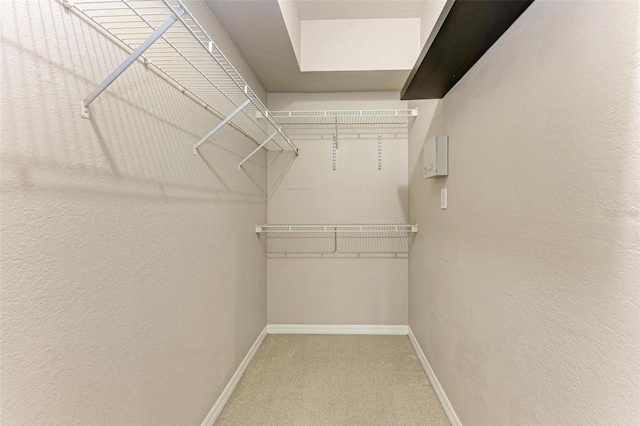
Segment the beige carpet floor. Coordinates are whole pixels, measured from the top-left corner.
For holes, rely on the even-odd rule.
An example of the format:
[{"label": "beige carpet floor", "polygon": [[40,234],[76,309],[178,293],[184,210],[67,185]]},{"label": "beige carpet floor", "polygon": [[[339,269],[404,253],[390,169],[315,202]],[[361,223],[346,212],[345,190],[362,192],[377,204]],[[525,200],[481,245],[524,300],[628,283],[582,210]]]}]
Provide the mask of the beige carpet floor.
[{"label": "beige carpet floor", "polygon": [[315,335],[269,335],[265,339],[218,419],[216,426],[247,426],[368,425],[400,426],[405,425],[449,425],[447,418],[418,360],[407,336]]}]

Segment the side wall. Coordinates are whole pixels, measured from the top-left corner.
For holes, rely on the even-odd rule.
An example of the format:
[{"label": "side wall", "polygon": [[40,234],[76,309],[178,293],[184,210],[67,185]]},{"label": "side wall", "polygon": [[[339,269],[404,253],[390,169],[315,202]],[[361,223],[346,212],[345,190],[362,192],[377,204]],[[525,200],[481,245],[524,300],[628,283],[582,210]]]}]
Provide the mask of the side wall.
[{"label": "side wall", "polygon": [[[552,2],[536,1],[442,101],[416,101],[422,112],[410,135],[409,161],[410,179],[409,189],[410,221],[421,225],[409,258],[409,323],[463,425],[631,425],[640,420],[640,178],[638,2]],[[422,179],[422,142],[437,133],[450,136],[450,176],[434,180]],[[448,210],[440,210],[440,188],[448,188]]]},{"label": "side wall", "polygon": [[[332,171],[332,138],[319,139],[310,134],[295,140],[302,154],[293,161],[290,153],[269,152],[269,192],[268,215],[270,223],[334,223],[405,222],[407,215],[407,137],[383,140],[383,160],[382,171],[377,168],[377,139],[354,139],[345,135],[340,137],[336,171]],[[282,324],[343,324],[394,325],[407,323],[407,258],[345,258],[340,256],[319,258],[312,253],[307,256],[296,258],[268,258],[268,322]],[[373,93],[284,94],[268,94],[270,110],[378,109],[406,108],[406,102],[398,101],[398,92]]]},{"label": "side wall", "polygon": [[[0,423],[8,425],[58,424],[149,425],[192,425],[201,423],[266,323],[266,259],[252,226],[266,220],[266,154],[262,153],[241,172],[237,163],[256,146],[228,127],[202,147],[200,157],[192,154],[193,144],[219,121],[140,63],[136,63],[91,105],[92,120],[80,118],[79,101],[129,54],[56,1],[3,1],[2,33],[1,202],[1,394]],[[222,31],[206,6],[198,12],[198,19],[214,34]],[[235,63],[242,58],[226,47],[226,52]]]}]

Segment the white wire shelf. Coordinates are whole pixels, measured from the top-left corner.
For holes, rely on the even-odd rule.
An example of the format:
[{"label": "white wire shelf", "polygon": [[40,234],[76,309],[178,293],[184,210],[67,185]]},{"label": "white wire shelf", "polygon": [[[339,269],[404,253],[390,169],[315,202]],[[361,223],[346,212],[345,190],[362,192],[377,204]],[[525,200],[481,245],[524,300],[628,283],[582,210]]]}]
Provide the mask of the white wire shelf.
[{"label": "white wire shelf", "polygon": [[[265,149],[291,149],[297,152],[297,148],[275,117],[271,114],[203,28],[180,0],[76,0],[64,3],[69,7],[73,7],[120,42],[133,51],[130,57],[83,101],[84,113],[88,115],[88,105],[130,65],[139,58],[162,73],[176,84],[182,92],[187,93],[223,121],[199,142],[194,149],[209,138],[224,124],[229,124]],[[256,118],[262,115],[266,120]]]},{"label": "white wire shelf", "polygon": [[407,134],[410,120],[418,114],[418,109],[398,109],[394,110],[332,110],[310,111],[268,111],[268,115],[276,119],[289,134],[302,135],[351,135],[382,134],[386,135],[395,134]]},{"label": "white wire shelf", "polygon": [[411,237],[418,231],[418,226],[404,223],[394,223],[322,224],[292,224],[274,224],[256,225],[256,231],[268,254],[287,254],[291,253],[304,254],[321,254],[358,253],[378,254],[391,253],[395,254],[408,252]]},{"label": "white wire shelf", "polygon": [[326,224],[274,224],[256,225],[256,233],[350,233],[372,233],[372,232],[384,234],[389,233],[416,233],[418,230],[418,225],[407,224],[403,223],[351,224]]}]

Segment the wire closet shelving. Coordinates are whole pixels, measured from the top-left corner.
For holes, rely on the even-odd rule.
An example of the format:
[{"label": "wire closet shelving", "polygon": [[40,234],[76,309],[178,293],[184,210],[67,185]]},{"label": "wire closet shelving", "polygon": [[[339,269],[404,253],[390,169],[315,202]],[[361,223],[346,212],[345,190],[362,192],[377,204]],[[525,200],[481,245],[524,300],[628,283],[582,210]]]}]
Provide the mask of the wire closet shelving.
[{"label": "wire closet shelving", "polygon": [[343,254],[371,255],[376,254],[391,254],[395,256],[408,252],[411,237],[418,231],[418,226],[404,223],[379,223],[333,224],[324,223],[316,224],[308,224],[292,223],[290,224],[273,224],[257,225],[256,230],[266,250],[267,254],[272,256],[294,254],[314,254],[319,256]]},{"label": "wire closet shelving", "polygon": [[386,138],[407,135],[410,120],[418,115],[418,109],[391,109],[389,110],[332,110],[310,111],[268,111],[267,115],[277,120],[288,133],[298,136],[322,136],[345,135],[355,136],[382,135]]},{"label": "wire closet shelving", "polygon": [[198,147],[225,125],[229,124],[254,142],[258,146],[240,165],[261,149],[290,149],[298,153],[298,149],[276,118],[272,115],[204,29],[180,0],[64,0],[65,6],[76,9],[132,51],[131,55],[84,99],[81,104],[82,117],[88,118],[90,104],[133,63],[139,59],[173,81],[182,92],[188,94],[221,120],[213,129],[194,145],[194,155]]},{"label": "wire closet shelving", "polygon": [[[337,170],[337,162],[340,140],[345,139],[377,139],[378,170],[382,170],[382,139],[406,139],[411,119],[418,115],[418,109],[393,109],[391,110],[332,110],[310,111],[268,111],[266,118],[270,116],[276,119],[288,133],[299,139],[333,139],[332,156],[333,170]],[[258,117],[262,116],[258,112]]]}]

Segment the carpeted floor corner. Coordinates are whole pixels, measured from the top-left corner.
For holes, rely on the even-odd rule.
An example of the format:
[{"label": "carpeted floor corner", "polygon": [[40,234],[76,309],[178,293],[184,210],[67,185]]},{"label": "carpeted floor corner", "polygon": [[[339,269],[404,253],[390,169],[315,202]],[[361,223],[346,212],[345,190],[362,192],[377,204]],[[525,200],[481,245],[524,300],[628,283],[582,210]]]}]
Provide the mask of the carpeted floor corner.
[{"label": "carpeted floor corner", "polygon": [[411,425],[448,426],[449,422],[418,360],[407,336],[321,335],[268,335],[264,341],[217,421],[216,426],[270,426],[379,425],[392,426]]}]

